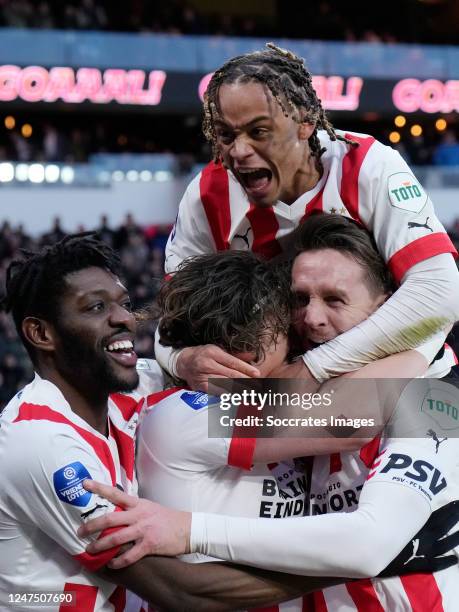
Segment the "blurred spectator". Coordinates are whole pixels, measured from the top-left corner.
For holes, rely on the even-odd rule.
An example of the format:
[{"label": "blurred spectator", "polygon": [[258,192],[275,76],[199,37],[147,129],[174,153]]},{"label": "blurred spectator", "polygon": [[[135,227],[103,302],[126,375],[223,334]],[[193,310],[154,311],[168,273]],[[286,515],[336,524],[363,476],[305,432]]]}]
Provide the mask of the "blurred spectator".
[{"label": "blurred spectator", "polygon": [[101,224],[96,230],[101,240],[105,241],[109,246],[113,247],[114,239],[114,231],[109,227],[108,223],[108,219],[107,215],[101,215]]},{"label": "blurred spectator", "polygon": [[373,3],[369,12],[367,0],[321,0],[315,3],[293,0],[287,2],[280,0],[270,3],[270,10],[262,11],[258,2],[258,10],[241,12],[230,1],[214,6],[210,3],[200,4],[184,0],[129,0],[125,2],[111,2],[107,0],[67,0],[63,3],[56,0],[0,0],[0,24],[17,28],[58,28],[63,29],[156,32],[197,35],[202,34],[231,36],[290,37],[307,39],[418,42],[442,44],[454,44],[457,40],[456,16],[454,2],[429,3],[412,0],[398,0],[396,9],[398,19],[394,20],[394,3],[386,2]]},{"label": "blurred spectator", "polygon": [[435,165],[444,166],[459,166],[459,142],[454,131],[448,129],[444,134],[441,142],[437,147],[433,157],[433,161]]},{"label": "blurred spectator", "polygon": [[62,229],[61,225],[61,221],[59,217],[55,217],[53,221],[53,225],[51,231],[43,235],[41,242],[42,245],[54,244],[63,238],[67,233]]}]

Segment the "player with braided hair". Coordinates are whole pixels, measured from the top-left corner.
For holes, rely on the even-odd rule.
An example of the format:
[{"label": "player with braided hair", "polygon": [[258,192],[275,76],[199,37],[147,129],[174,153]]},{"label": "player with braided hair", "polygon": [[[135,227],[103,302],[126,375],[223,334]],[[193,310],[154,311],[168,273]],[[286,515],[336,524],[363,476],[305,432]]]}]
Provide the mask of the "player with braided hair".
[{"label": "player with braided hair", "polygon": [[[302,59],[291,52],[280,48],[269,42],[266,50],[236,57],[227,62],[223,68],[215,72],[210,82],[204,98],[204,109],[203,132],[208,141],[212,143],[214,157],[214,161],[218,161],[220,155],[217,143],[217,137],[214,126],[215,120],[218,116],[218,91],[221,84],[238,81],[245,82],[252,80],[266,85],[286,116],[292,115],[293,119],[299,123],[306,119],[316,127],[309,138],[309,146],[311,153],[316,159],[316,163],[320,165],[320,157],[325,150],[321,147],[317,132],[318,129],[326,130],[331,140],[341,140],[352,146],[359,146],[356,141],[336,133],[332,125],[328,120],[320,101],[313,87],[311,74],[307,70]],[[297,113],[299,108],[304,109],[303,117]]]},{"label": "player with braided hair", "polygon": [[[214,158],[189,185],[180,204],[177,220],[166,247],[166,273],[172,273],[186,257],[210,252],[249,249],[267,258],[282,254],[285,237],[313,212],[339,213],[362,224],[372,233],[379,251],[400,287],[382,307],[365,322],[326,345],[320,345],[296,363],[277,373],[285,377],[312,377],[323,380],[361,367],[370,361],[417,346],[437,327],[459,320],[459,275],[452,256],[457,254],[443,227],[436,217],[430,199],[398,153],[367,135],[340,131],[331,125],[312,85],[312,77],[300,57],[269,43],[265,49],[232,58],[213,74],[205,94],[203,131],[213,148]],[[234,358],[216,346],[190,347],[175,352],[162,346],[157,338],[155,354],[164,367],[196,389],[206,389],[208,376],[258,376],[257,369]],[[422,225],[427,216],[431,230]]]}]

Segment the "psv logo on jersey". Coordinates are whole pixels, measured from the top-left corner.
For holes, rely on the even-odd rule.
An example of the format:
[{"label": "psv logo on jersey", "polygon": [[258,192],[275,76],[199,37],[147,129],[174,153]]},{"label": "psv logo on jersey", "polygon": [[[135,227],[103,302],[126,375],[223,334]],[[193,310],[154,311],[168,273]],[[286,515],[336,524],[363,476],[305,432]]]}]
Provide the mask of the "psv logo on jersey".
[{"label": "psv logo on jersey", "polygon": [[437,468],[428,461],[420,459],[413,460],[413,458],[405,454],[397,453],[391,453],[385,466],[380,470],[379,474],[387,474],[391,476],[391,480],[398,483],[413,487],[421,491],[430,498],[430,494],[435,495],[447,487],[447,481],[438,468]]},{"label": "psv logo on jersey", "polygon": [[421,185],[412,174],[405,172],[400,172],[391,175],[388,180],[388,194],[392,206],[409,212],[418,213],[423,209],[427,201],[427,195]]}]

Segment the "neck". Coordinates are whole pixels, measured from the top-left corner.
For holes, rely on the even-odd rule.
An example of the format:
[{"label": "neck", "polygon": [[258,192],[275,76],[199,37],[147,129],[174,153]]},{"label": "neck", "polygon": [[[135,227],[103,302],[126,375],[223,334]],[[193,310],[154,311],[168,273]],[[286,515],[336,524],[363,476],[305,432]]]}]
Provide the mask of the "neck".
[{"label": "neck", "polygon": [[292,183],[291,188],[285,191],[280,199],[287,204],[291,204],[297,200],[301,195],[313,189],[319,181],[322,175],[323,171],[321,166],[313,155],[308,150],[305,154],[304,162],[294,176]]},{"label": "neck", "polygon": [[75,382],[64,377],[54,368],[42,364],[37,370],[38,373],[42,378],[51,382],[59,389],[70,406],[71,410],[90,425],[90,426],[103,435],[108,435],[108,393],[102,391],[89,385],[82,384],[81,380]]}]

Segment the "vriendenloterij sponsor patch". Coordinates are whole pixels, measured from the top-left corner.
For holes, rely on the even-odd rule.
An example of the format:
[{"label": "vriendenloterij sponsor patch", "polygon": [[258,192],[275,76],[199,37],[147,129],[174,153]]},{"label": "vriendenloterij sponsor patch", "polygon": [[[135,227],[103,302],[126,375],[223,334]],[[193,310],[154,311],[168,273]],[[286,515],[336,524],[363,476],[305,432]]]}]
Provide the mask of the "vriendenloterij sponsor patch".
[{"label": "vriendenloterij sponsor patch", "polygon": [[83,480],[92,478],[86,467],[81,462],[77,461],[64,466],[53,473],[53,482],[56,493],[59,499],[64,502],[76,506],[83,507],[87,505],[92,497],[92,493],[85,490],[83,486]]}]

